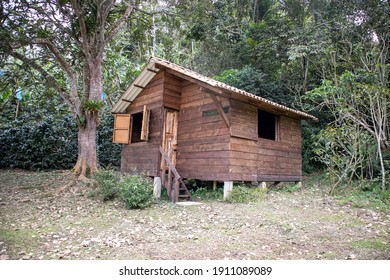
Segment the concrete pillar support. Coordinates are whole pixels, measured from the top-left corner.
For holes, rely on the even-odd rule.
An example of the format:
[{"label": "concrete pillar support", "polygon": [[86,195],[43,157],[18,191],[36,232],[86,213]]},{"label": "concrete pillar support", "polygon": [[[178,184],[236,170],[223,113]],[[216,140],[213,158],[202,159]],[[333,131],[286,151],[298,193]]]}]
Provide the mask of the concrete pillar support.
[{"label": "concrete pillar support", "polygon": [[225,200],[229,197],[231,190],[232,192],[233,186],[233,181],[225,181],[224,184],[224,200]]},{"label": "concrete pillar support", "polygon": [[267,183],[265,182],[259,182],[258,186],[262,189],[266,189],[267,187]]},{"label": "concrete pillar support", "polygon": [[153,192],[155,197],[158,199],[162,198],[161,197],[161,191],[162,185],[161,178],[159,177],[154,177],[154,192]]}]

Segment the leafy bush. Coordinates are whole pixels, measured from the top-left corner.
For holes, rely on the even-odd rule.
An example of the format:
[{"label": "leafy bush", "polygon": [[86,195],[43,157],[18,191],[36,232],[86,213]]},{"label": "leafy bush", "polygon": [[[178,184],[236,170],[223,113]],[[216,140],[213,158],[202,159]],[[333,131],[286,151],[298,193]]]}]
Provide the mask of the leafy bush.
[{"label": "leafy bush", "polygon": [[218,188],[218,189],[214,191],[214,190],[202,187],[200,188],[195,189],[197,190],[191,190],[191,195],[193,199],[208,200],[219,200],[223,198],[223,190],[222,188]]},{"label": "leafy bush", "polygon": [[57,119],[52,116],[45,116],[38,120],[32,120],[31,116],[26,114],[21,116],[15,120],[5,122],[0,127],[0,167],[16,167],[26,169],[66,169],[70,168],[75,164],[77,155],[77,128],[73,125],[72,116],[66,115],[61,118]]},{"label": "leafy bush", "polygon": [[266,190],[263,189],[258,187],[254,188],[250,188],[245,186],[239,185],[235,186],[234,186],[229,196],[226,201],[231,202],[239,203],[243,203],[254,202],[262,200],[265,198]]},{"label": "leafy bush", "polygon": [[116,171],[112,169],[101,169],[94,175],[94,179],[98,182],[99,188],[99,193],[102,197],[102,201],[107,201],[116,198],[118,190],[118,185],[120,178],[119,173]]},{"label": "leafy bush", "polygon": [[301,190],[301,185],[297,184],[288,184],[287,186],[282,188],[282,192],[283,191],[291,193],[296,192],[300,190]]},{"label": "leafy bush", "polygon": [[[0,168],[9,167],[37,170],[58,169],[68,169],[73,167],[77,159],[77,137],[78,135],[76,122],[72,115],[62,112],[57,115],[43,111],[33,107],[30,108],[26,106],[25,111],[16,119],[8,111],[0,116]],[[98,128],[97,139],[97,152],[100,165],[104,167],[111,165],[116,166],[120,166],[120,161],[121,145],[112,143],[113,118],[106,109],[101,115],[101,123]]]},{"label": "leafy bush", "polygon": [[118,189],[118,198],[125,203],[126,207],[130,209],[142,209],[148,207],[154,201],[153,190],[153,181],[149,178],[144,176],[138,175],[123,175],[119,182]]}]

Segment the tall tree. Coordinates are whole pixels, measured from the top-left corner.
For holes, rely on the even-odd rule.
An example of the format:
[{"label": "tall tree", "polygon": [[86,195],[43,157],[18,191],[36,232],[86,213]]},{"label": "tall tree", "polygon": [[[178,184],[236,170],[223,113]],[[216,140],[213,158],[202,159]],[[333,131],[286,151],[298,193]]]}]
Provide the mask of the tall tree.
[{"label": "tall tree", "polygon": [[0,3],[0,52],[4,60],[8,55],[19,61],[41,77],[43,83],[57,92],[75,117],[78,125],[78,158],[74,170],[79,179],[85,179],[88,171],[93,174],[97,168],[96,135],[99,119],[99,112],[102,108],[103,70],[103,64],[106,47],[130,19],[137,8],[133,1],[101,0],[20,0],[13,1],[5,0]]}]

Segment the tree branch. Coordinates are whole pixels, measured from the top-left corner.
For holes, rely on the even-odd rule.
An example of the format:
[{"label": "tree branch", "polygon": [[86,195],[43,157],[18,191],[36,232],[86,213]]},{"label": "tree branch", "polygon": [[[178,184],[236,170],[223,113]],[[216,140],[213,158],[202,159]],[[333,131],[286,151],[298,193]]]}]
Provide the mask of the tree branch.
[{"label": "tree branch", "polygon": [[44,45],[50,50],[57,60],[61,66],[67,74],[72,83],[73,83],[77,84],[76,77],[76,76],[73,70],[69,64],[60,53],[58,49],[56,47],[50,40],[46,39],[36,39],[31,42],[34,44],[40,44]]},{"label": "tree branch", "polygon": [[87,32],[87,28],[85,22],[84,14],[79,5],[77,1],[78,0],[71,0],[71,3],[75,13],[77,14],[77,18],[79,23],[81,38],[82,50],[85,56],[88,61],[90,60],[90,54],[88,53],[89,47],[88,37]]},{"label": "tree branch", "polygon": [[70,108],[72,112],[76,115],[80,114],[79,110],[78,101],[73,99],[69,94],[64,91],[60,84],[56,81],[54,77],[49,74],[42,66],[38,64],[33,60],[13,50],[9,50],[9,54],[15,58],[21,61],[26,65],[28,65],[32,68],[39,72],[44,79],[45,83],[48,87],[52,88],[58,92],[60,96],[63,100]]},{"label": "tree branch", "polygon": [[[116,23],[113,28],[109,31],[108,32],[105,37],[105,44],[106,44],[112,40],[114,36],[115,36],[125,23],[132,13],[134,9],[134,5],[130,3],[129,3],[127,8],[124,14]],[[104,45],[103,47],[105,47]]]}]

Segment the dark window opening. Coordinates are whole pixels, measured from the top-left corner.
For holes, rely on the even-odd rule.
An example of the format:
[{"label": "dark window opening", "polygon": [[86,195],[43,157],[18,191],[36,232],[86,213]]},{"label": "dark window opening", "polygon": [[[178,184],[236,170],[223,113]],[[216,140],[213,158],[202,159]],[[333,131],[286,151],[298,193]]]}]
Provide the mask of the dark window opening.
[{"label": "dark window opening", "polygon": [[143,117],[143,113],[141,112],[132,115],[132,124],[131,139],[131,143],[137,143],[143,141],[141,140],[141,136]]},{"label": "dark window opening", "polygon": [[276,140],[277,138],[276,132],[277,120],[277,116],[271,113],[258,109],[258,137],[267,139],[272,140]]}]

